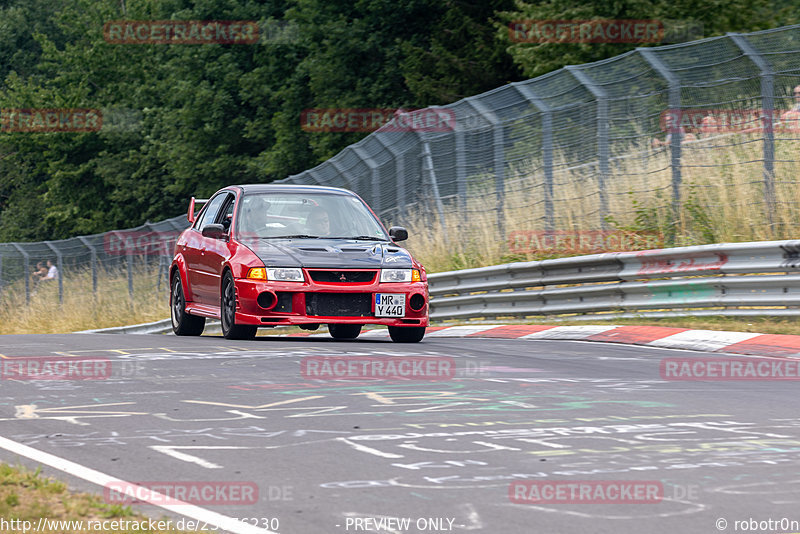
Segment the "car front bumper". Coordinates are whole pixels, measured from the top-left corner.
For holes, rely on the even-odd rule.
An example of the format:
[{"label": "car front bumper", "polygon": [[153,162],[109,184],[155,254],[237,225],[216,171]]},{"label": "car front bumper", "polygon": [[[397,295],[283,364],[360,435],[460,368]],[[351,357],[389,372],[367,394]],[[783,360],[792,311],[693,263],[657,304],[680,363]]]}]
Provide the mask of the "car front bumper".
[{"label": "car front bumper", "polygon": [[[428,326],[429,299],[427,282],[389,283],[320,283],[311,281],[306,277],[307,282],[271,282],[240,278],[235,280],[236,296],[236,324],[268,326],[315,324],[371,324],[393,326]],[[375,317],[375,297],[376,293],[391,294],[405,294],[405,317]],[[423,306],[415,310],[412,306],[417,307],[421,301]],[[276,305],[269,306],[274,300]]]}]

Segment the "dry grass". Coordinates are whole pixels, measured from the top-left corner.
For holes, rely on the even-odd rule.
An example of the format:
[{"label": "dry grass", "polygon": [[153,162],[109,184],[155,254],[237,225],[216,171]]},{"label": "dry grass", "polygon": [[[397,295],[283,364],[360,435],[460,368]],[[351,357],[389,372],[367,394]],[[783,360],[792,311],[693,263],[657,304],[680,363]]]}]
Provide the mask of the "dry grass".
[{"label": "dry grass", "polygon": [[[777,140],[775,146],[775,203],[770,209],[765,201],[762,171],[763,145],[758,137],[739,134],[695,141],[683,145],[681,198],[678,216],[673,215],[670,158],[668,150],[643,152],[612,163],[609,178],[603,188],[608,216],[604,219],[597,175],[579,169],[569,170],[557,160],[554,173],[553,206],[556,231],[575,235],[604,229],[616,230],[626,238],[627,250],[724,242],[737,242],[795,238],[800,230],[800,221],[796,214],[800,201],[800,141]],[[495,209],[494,178],[490,175],[470,177],[469,190],[482,193],[469,198],[466,217],[445,204],[443,220],[432,205],[409,215],[407,224],[410,236],[408,247],[431,273],[515,261],[522,261],[570,255],[565,249],[525,247],[514,246],[514,233],[545,231],[544,170],[521,167],[508,179],[502,210]],[[584,253],[607,251],[596,249]]]},{"label": "dry grass", "polygon": [[98,279],[98,292],[93,292],[91,272],[87,270],[65,271],[63,283],[63,304],[59,304],[57,281],[40,282],[31,292],[30,302],[26,303],[24,280],[3,288],[2,299],[3,305],[0,309],[0,334],[43,333],[61,333],[154,321],[169,318],[168,285],[162,278],[161,290],[157,289],[157,271],[141,269],[133,275],[134,286],[133,299],[129,297],[127,276],[124,272],[103,274]]}]

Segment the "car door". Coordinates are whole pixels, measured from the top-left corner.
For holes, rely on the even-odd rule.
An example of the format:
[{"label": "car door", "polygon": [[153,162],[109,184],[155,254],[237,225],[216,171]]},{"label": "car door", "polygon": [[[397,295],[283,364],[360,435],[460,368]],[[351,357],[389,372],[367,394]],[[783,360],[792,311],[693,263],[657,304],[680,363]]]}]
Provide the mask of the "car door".
[{"label": "car door", "polygon": [[216,247],[216,240],[202,236],[202,231],[204,227],[215,222],[220,214],[222,208],[230,193],[222,192],[213,197],[207,204],[201,213],[187,241],[190,245],[186,255],[187,269],[187,274],[194,302],[201,304],[211,304],[218,305],[218,302],[210,302],[210,286],[213,282],[213,277],[209,271],[209,263],[206,259],[208,247]]},{"label": "car door", "polygon": [[[220,306],[220,295],[222,267],[231,255],[228,239],[219,239],[203,237],[205,247],[202,251],[199,261],[199,273],[202,281],[201,288],[204,303],[216,306]],[[235,197],[233,193],[227,193],[213,221],[209,221],[204,224],[222,224],[228,232],[230,237],[230,226],[232,219]]]}]

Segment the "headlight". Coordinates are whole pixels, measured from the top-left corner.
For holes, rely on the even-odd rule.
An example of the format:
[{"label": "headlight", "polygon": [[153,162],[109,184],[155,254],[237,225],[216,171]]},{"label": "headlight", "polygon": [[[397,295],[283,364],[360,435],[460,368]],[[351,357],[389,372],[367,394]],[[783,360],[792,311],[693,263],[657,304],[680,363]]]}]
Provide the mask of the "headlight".
[{"label": "headlight", "polygon": [[305,280],[301,268],[269,268],[267,271],[267,279],[270,281],[297,282],[302,282]]},{"label": "headlight", "polygon": [[380,282],[411,282],[413,277],[412,269],[382,269],[381,272]]}]

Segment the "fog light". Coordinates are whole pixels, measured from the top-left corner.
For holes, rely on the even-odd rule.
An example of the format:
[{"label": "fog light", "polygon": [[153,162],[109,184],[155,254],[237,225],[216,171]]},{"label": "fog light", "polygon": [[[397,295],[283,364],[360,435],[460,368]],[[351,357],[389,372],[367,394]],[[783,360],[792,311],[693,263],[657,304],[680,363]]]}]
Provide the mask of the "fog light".
[{"label": "fog light", "polygon": [[410,308],[414,311],[420,311],[425,305],[425,298],[420,294],[414,294],[409,300],[409,304]]}]

